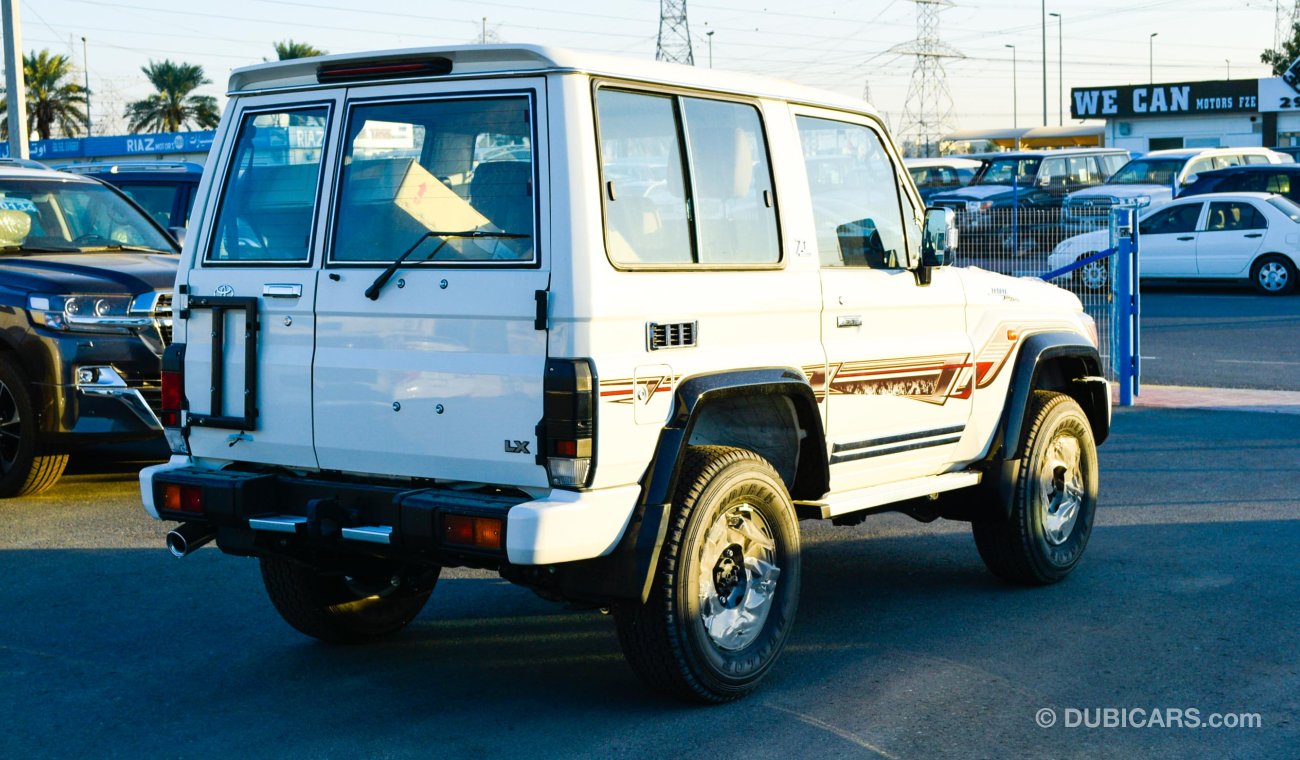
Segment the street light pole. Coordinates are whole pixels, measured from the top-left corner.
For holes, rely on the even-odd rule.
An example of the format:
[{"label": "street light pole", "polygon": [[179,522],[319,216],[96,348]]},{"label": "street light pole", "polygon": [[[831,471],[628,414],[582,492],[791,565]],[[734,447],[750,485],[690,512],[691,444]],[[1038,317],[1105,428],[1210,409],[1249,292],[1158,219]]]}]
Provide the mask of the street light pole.
[{"label": "street light pole", "polygon": [[714,34],[714,30],[709,30],[706,34],[708,42],[708,54],[709,68],[712,69],[713,67],[712,42],[712,38]]},{"label": "street light pole", "polygon": [[1048,100],[1047,91],[1048,87],[1047,78],[1046,15],[1045,4],[1045,0],[1041,0],[1042,58],[1042,125],[1047,127],[1048,121]]},{"label": "street light pole", "polygon": [[[1013,130],[1018,130],[1018,87],[1017,74],[1016,51],[1016,46],[1012,44],[1003,45],[1012,50],[1013,60]],[[1019,134],[1016,137],[1016,146],[1019,150]]]},{"label": "street light pole", "polygon": [[1056,18],[1058,22],[1058,125],[1063,125],[1063,26],[1063,19],[1062,14],[1053,12],[1048,15]]},{"label": "street light pole", "polygon": [[0,0],[3,27],[5,76],[9,127],[9,157],[29,159],[25,83],[21,41],[21,31],[18,0]]},{"label": "street light pole", "polygon": [[82,35],[81,40],[83,43],[83,63],[85,82],[86,123],[86,132],[88,138],[92,135],[92,123],[90,93],[88,57],[87,52],[87,38]]},{"label": "street light pole", "polygon": [[1158,33],[1151,33],[1149,37],[1149,84],[1154,85],[1153,66],[1153,42]]}]

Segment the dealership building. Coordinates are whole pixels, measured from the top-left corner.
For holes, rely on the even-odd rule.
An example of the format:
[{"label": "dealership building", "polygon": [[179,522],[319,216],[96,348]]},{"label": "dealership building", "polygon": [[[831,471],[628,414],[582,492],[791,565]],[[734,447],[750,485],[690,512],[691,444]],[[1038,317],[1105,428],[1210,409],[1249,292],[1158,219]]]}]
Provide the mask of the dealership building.
[{"label": "dealership building", "polygon": [[1266,147],[1300,145],[1300,79],[1289,74],[1285,77],[1072,88],[1070,101],[1072,118],[1104,121],[1104,144],[1138,152],[1174,148],[1262,146]]}]

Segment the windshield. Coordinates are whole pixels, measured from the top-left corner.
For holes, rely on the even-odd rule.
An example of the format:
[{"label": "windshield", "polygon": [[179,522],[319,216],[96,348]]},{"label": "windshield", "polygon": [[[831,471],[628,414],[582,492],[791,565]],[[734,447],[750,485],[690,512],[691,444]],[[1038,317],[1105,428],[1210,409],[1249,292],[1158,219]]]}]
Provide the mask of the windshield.
[{"label": "windshield", "polygon": [[55,179],[9,178],[0,180],[0,252],[41,252],[45,251],[92,252],[142,248],[172,253],[175,245],[137,210],[110,189],[97,183]]},{"label": "windshield", "polygon": [[992,159],[972,184],[985,185],[1013,185],[1013,176],[1015,184],[1024,185],[1032,184],[1040,163],[1040,158],[1008,158],[1004,159]]},{"label": "windshield", "polygon": [[1182,159],[1171,159],[1157,160],[1137,159],[1126,164],[1109,180],[1107,184],[1128,185],[1142,184],[1147,185],[1161,185],[1168,186],[1172,185],[1177,174],[1186,161]]}]

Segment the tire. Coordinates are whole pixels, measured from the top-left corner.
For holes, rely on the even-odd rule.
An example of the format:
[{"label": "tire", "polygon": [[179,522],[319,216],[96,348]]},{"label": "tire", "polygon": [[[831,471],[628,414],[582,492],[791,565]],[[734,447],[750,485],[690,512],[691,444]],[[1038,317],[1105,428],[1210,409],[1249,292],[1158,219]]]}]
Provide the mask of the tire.
[{"label": "tire", "polygon": [[329,574],[287,559],[265,557],[260,560],[263,582],[273,605],[288,624],[305,635],[333,644],[360,644],[380,639],[396,633],[413,620],[425,605],[436,582],[440,568],[435,568],[420,577],[402,578],[402,585],[394,588],[386,578],[354,579],[338,574]]},{"label": "tire", "polygon": [[639,677],[657,691],[689,702],[717,703],[738,699],[754,690],[779,656],[794,622],[800,586],[800,550],[798,529],[791,500],[778,474],[766,460],[749,450],[719,446],[700,446],[687,449],[665,540],[647,602],[619,605],[615,609],[618,636],[625,656]]},{"label": "tire", "polygon": [[[1110,289],[1109,258],[1103,258],[1079,268],[1075,273],[1075,280],[1081,291],[1091,293],[1103,292]],[[1078,258],[1083,259],[1095,254],[1097,252],[1088,252]]]},{"label": "tire", "polygon": [[1022,585],[1045,585],[1060,581],[1074,569],[1086,549],[1094,519],[1098,488],[1098,474],[1096,450],[1091,428],[1082,410],[1071,397],[1059,393],[1035,391],[1030,402],[1029,422],[1022,437],[1022,457],[1016,462],[1010,516],[972,522],[972,530],[978,551],[990,572],[1001,579]]},{"label": "tire", "polygon": [[27,379],[17,368],[0,361],[0,498],[5,498],[38,494],[52,487],[62,475],[68,462],[67,454],[38,455],[37,418]]},{"label": "tire", "polygon": [[1294,291],[1296,287],[1297,271],[1295,263],[1288,257],[1278,254],[1268,254],[1257,259],[1251,267],[1251,281],[1257,291],[1269,295],[1281,295]]}]

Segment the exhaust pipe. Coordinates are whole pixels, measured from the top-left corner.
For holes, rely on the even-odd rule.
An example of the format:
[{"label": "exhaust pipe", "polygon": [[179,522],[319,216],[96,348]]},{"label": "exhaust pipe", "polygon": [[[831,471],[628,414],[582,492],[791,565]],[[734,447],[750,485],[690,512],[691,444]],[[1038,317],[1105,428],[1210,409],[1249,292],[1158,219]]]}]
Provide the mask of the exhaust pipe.
[{"label": "exhaust pipe", "polygon": [[166,537],[166,545],[171,554],[178,558],[184,557],[211,541],[215,536],[215,529],[210,525],[201,523],[187,522],[170,531]]}]

